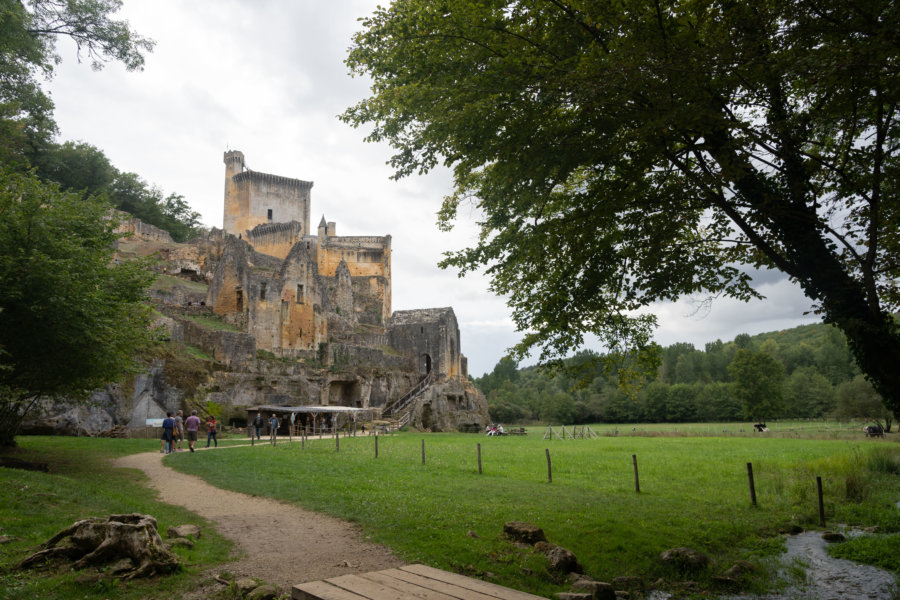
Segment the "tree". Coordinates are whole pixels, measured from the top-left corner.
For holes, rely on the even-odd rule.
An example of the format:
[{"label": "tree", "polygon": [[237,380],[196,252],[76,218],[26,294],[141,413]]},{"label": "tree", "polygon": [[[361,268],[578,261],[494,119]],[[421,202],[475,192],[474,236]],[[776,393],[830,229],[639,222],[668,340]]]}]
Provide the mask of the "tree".
[{"label": "tree", "polygon": [[857,376],[853,380],[842,383],[835,388],[836,406],[833,416],[844,419],[859,418],[884,422],[888,432],[890,429],[893,415],[891,411],[886,409],[874,388],[861,376]]},{"label": "tree", "polygon": [[794,370],[788,378],[786,384],[786,415],[792,417],[816,418],[826,416],[834,407],[834,401],[835,395],[833,387],[827,378],[813,368],[807,367]]},{"label": "tree", "polygon": [[109,206],[95,198],[60,192],[57,186],[46,184],[29,174],[9,174],[0,170],[0,289],[0,421],[0,446],[11,445],[24,417],[41,396],[65,396],[74,399],[83,398],[90,390],[117,379],[136,368],[136,353],[152,341],[150,309],[142,301],[154,275],[138,261],[114,265],[115,221],[109,218]]},{"label": "tree", "polygon": [[0,163],[23,168],[40,148],[49,143],[57,128],[52,117],[53,101],[40,89],[39,78],[51,77],[54,66],[61,60],[56,51],[56,40],[66,37],[76,44],[78,61],[85,57],[95,69],[100,69],[106,61],[114,60],[123,63],[128,70],[142,69],[145,53],[153,50],[154,42],[135,33],[125,21],[113,19],[112,15],[121,8],[122,0],[0,0],[0,134]]},{"label": "tree", "polygon": [[87,195],[96,195],[106,191],[117,176],[116,170],[102,151],[87,143],[66,142],[60,145],[51,144],[32,158],[32,166],[37,169],[37,174],[44,180],[58,183],[62,191],[82,192]]},{"label": "tree", "polygon": [[783,389],[785,376],[783,365],[767,353],[739,348],[728,368],[729,373],[734,382],[734,394],[743,404],[745,417],[760,421],[780,416],[782,409]]},{"label": "tree", "polygon": [[164,197],[160,189],[150,185],[135,173],[125,173],[117,172],[106,191],[107,196],[113,206],[134,216],[144,222],[168,231],[176,242],[182,242],[199,233],[201,226],[199,213],[193,211],[181,195],[174,194]]},{"label": "tree", "polygon": [[392,159],[396,178],[431,169],[442,161],[453,169],[455,192],[445,200],[438,222],[449,228],[461,203],[472,200],[481,215],[477,245],[450,254],[441,264],[464,273],[485,267],[493,291],[506,295],[518,328],[526,333],[515,349],[518,357],[539,346],[541,360],[553,360],[583,345],[585,333],[597,334],[613,351],[646,346],[656,319],[645,311],[652,303],[703,293],[747,300],[759,295],[751,286],[751,268],[778,269],[798,283],[826,320],[843,330],[860,365],[892,408],[900,406],[900,336],[891,314],[899,305],[900,250],[898,184],[900,141],[900,46],[897,42],[900,6],[896,1],[778,0],[721,3],[715,2],[627,0],[613,4],[591,0],[454,1],[396,0],[365,20],[346,61],[353,72],[371,76],[373,95],[342,114],[353,125],[373,124],[368,141],[388,141],[398,150]]}]

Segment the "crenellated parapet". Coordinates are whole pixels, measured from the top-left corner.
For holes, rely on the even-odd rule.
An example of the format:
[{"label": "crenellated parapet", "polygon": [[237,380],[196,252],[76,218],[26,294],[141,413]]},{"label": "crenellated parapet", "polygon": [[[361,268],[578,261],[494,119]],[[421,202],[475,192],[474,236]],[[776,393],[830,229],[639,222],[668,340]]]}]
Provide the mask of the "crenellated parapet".
[{"label": "crenellated parapet", "polygon": [[291,249],[303,236],[303,225],[296,220],[284,223],[268,223],[258,225],[246,233],[246,239],[254,248],[258,252],[279,258],[286,258]]},{"label": "crenellated parapet", "polygon": [[275,175],[248,170],[235,174],[233,179],[236,183],[257,182],[274,186],[282,187],[288,189],[296,189],[299,191],[310,191],[314,184],[312,181],[307,181]]}]

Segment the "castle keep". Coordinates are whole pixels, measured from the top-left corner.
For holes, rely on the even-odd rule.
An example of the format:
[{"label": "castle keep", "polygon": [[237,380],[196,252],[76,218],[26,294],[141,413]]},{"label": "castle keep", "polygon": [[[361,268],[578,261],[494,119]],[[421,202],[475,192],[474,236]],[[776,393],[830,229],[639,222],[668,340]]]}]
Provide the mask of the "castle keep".
[{"label": "castle keep", "polygon": [[228,236],[219,270],[210,287],[210,303],[217,314],[242,317],[256,340],[258,348],[284,355],[294,350],[311,350],[330,340],[350,341],[361,327],[381,328],[391,317],[391,236],[336,236],[336,223],[321,219],[315,234],[310,233],[310,182],[260,173],[246,169],[242,152],[230,151],[225,154],[226,175],[224,233]]},{"label": "castle keep", "polygon": [[[312,182],[249,170],[240,151],[225,152],[224,227],[215,267],[210,276],[206,304],[217,315],[247,332],[258,351],[269,352],[283,360],[325,361],[333,370],[317,391],[308,392],[307,402],[358,407],[381,406],[390,414],[401,400],[411,413],[425,411],[425,427],[434,427],[437,421],[431,415],[447,411],[430,406],[431,398],[469,416],[455,421],[481,426],[487,415],[484,400],[468,381],[467,362],[460,350],[459,328],[452,307],[391,312],[391,236],[338,236],[336,224],[322,217],[314,231],[310,225]],[[406,383],[400,386],[335,372],[334,366],[372,365],[403,370]],[[416,403],[404,396],[416,388]],[[263,404],[279,404],[270,398]]]}]

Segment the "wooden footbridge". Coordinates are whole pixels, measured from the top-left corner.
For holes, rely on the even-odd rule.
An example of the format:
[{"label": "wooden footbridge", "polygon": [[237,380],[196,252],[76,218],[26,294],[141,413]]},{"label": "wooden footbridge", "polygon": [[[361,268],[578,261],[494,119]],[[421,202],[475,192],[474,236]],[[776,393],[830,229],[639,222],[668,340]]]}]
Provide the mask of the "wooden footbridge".
[{"label": "wooden footbridge", "polygon": [[480,580],[467,577],[419,564],[415,564],[393,569],[356,575],[352,574],[295,585],[291,594],[294,600],[513,600],[547,600],[541,597]]}]

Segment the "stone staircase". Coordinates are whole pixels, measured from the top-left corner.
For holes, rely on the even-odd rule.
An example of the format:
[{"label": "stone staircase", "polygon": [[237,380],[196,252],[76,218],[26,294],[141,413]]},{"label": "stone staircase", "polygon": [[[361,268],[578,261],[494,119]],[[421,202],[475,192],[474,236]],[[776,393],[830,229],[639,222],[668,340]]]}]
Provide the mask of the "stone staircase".
[{"label": "stone staircase", "polygon": [[431,384],[433,380],[433,371],[423,376],[411,390],[385,408],[382,414],[383,419],[396,421],[398,429],[408,424],[412,413],[412,409],[415,404],[415,400],[425,392]]}]

